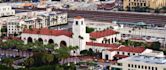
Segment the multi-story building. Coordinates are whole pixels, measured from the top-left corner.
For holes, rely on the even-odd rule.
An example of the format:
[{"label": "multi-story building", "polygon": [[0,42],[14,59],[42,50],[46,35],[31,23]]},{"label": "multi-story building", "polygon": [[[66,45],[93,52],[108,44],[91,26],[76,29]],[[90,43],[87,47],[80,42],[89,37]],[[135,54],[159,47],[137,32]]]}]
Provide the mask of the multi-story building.
[{"label": "multi-story building", "polygon": [[[74,1],[79,1],[80,2],[114,1],[114,0],[51,0],[51,1],[62,1],[62,2],[67,2],[67,1],[74,2]],[[49,0],[50,1],[50,0]]]},{"label": "multi-story building", "polygon": [[7,22],[7,35],[11,35],[18,34],[22,31],[22,25],[24,22],[23,21],[15,20],[14,19]]},{"label": "multi-story building", "polygon": [[31,21],[35,22],[34,25],[35,23],[34,28],[42,28],[52,26],[58,25],[67,24],[67,13],[57,12],[42,12],[38,13],[35,14],[37,14],[36,17]]},{"label": "multi-story building", "polygon": [[4,7],[3,3],[1,6],[0,4],[0,17],[4,16],[8,16],[15,15],[15,10],[12,10],[11,6],[9,6],[5,5]]},{"label": "multi-story building", "polygon": [[126,8],[130,8],[131,10],[135,8],[133,7],[148,7],[153,9],[162,8],[160,7],[166,6],[166,0],[123,0],[123,9],[126,10],[128,9]]},{"label": "multi-story building", "polygon": [[[79,46],[79,50],[75,52],[78,53],[82,50],[86,49],[93,48],[92,46],[87,43],[92,41],[94,42],[104,44],[109,44],[114,43],[121,37],[119,33],[111,29],[99,31],[92,32],[90,33],[86,33],[86,25],[84,20],[85,19],[79,16],[77,17],[75,17],[72,25],[72,31],[64,30],[54,30],[45,28],[41,29],[25,29],[21,35],[22,40],[26,43],[25,44],[32,42],[38,41],[44,44],[46,44],[53,43],[58,45],[57,49],[59,47],[71,46],[69,45],[75,46]],[[88,47],[86,46],[89,45]]]},{"label": "multi-story building", "polygon": [[23,31],[21,30],[25,28],[26,28],[30,29],[28,28],[44,28],[52,26],[60,25],[65,24],[67,24],[67,13],[58,12],[54,12],[38,11],[39,12],[35,11],[33,12],[26,12],[26,13],[15,16],[14,16],[7,18],[2,19],[4,22],[5,23],[7,24],[7,35],[14,34],[18,34]]},{"label": "multi-story building", "polygon": [[[113,65],[111,65],[111,70],[166,70],[166,57],[160,56],[156,56],[152,55],[154,56],[150,55],[136,55],[138,56],[133,56],[121,59],[122,60],[118,60],[117,64]],[[160,55],[159,53],[158,55]]]}]

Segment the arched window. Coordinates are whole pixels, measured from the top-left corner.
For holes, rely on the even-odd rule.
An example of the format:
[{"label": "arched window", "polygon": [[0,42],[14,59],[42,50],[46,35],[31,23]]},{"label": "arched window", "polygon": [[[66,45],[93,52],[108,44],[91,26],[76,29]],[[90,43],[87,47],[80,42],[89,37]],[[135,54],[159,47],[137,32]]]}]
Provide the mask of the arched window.
[{"label": "arched window", "polygon": [[55,43],[54,42],[53,39],[49,39],[48,43],[51,44]]},{"label": "arched window", "polygon": [[28,37],[27,41],[28,43],[32,43],[33,41],[31,37]]},{"label": "arched window", "polygon": [[117,38],[115,36],[115,42],[117,42]]},{"label": "arched window", "polygon": [[60,43],[60,47],[67,47],[67,43],[65,41],[61,41]]},{"label": "arched window", "polygon": [[75,24],[78,25],[78,21],[75,21]]},{"label": "arched window", "polygon": [[41,38],[39,38],[38,41],[43,44],[43,39]]},{"label": "arched window", "polygon": [[112,40],[112,43],[114,43],[114,39],[112,38],[111,42]]}]

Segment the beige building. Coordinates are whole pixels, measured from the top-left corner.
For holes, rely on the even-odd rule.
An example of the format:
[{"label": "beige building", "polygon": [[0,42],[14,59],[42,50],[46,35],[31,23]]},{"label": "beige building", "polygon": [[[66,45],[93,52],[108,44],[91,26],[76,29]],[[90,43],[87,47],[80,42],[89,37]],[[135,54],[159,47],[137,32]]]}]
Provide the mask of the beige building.
[{"label": "beige building", "polygon": [[6,16],[10,16],[15,15],[15,10],[13,10],[11,6],[7,6],[6,4],[1,4],[0,7],[0,17]]},{"label": "beige building", "polygon": [[143,7],[148,7],[154,9],[160,8],[164,6],[166,6],[166,0],[124,0],[123,3],[123,9],[126,10],[128,6],[129,7],[132,9],[134,8],[132,7],[138,7],[136,6]]}]

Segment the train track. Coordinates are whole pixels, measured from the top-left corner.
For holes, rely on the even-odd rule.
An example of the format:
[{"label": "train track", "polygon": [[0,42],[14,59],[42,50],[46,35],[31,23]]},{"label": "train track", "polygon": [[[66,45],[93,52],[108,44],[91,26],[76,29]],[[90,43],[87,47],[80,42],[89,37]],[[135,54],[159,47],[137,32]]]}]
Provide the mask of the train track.
[{"label": "train track", "polygon": [[[106,21],[110,22],[114,21],[129,22],[144,22],[148,24],[153,24],[157,25],[162,26],[166,25],[166,16],[153,14],[145,14],[133,13],[129,13],[113,12],[109,12],[93,11],[88,11],[72,10],[57,9],[53,9],[53,11],[61,11],[66,12],[68,13],[68,17],[71,18],[77,16],[81,16],[88,19],[100,21]],[[37,9],[32,9],[35,10],[39,10]],[[46,10],[44,9],[39,9],[42,10]]]},{"label": "train track", "polygon": [[70,10],[59,10],[55,9],[57,10],[54,9],[54,11],[60,11],[67,12],[70,18],[71,17],[78,16],[82,16],[88,19],[90,19],[100,21],[107,21],[109,22],[114,21],[129,22],[144,22],[150,24],[154,24],[162,26],[166,24],[166,16],[160,15],[148,14],[144,14],[128,13],[113,12],[109,12],[93,11],[86,11]]}]

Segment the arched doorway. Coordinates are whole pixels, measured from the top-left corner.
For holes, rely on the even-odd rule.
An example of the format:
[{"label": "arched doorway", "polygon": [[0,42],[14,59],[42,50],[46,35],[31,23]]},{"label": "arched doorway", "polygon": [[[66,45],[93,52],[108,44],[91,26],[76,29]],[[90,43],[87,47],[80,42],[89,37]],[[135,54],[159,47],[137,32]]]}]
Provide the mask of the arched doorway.
[{"label": "arched doorway", "polygon": [[33,41],[31,37],[28,37],[27,41],[28,43],[32,43]]},{"label": "arched doorway", "polygon": [[108,54],[105,55],[105,60],[108,60],[109,58]]},{"label": "arched doorway", "polygon": [[51,44],[55,43],[54,42],[53,39],[49,39],[48,43]]},{"label": "arched doorway", "polygon": [[43,39],[41,38],[39,38],[38,41],[43,44]]},{"label": "arched doorway", "polygon": [[65,41],[61,41],[60,43],[60,47],[66,47],[67,45]]}]

